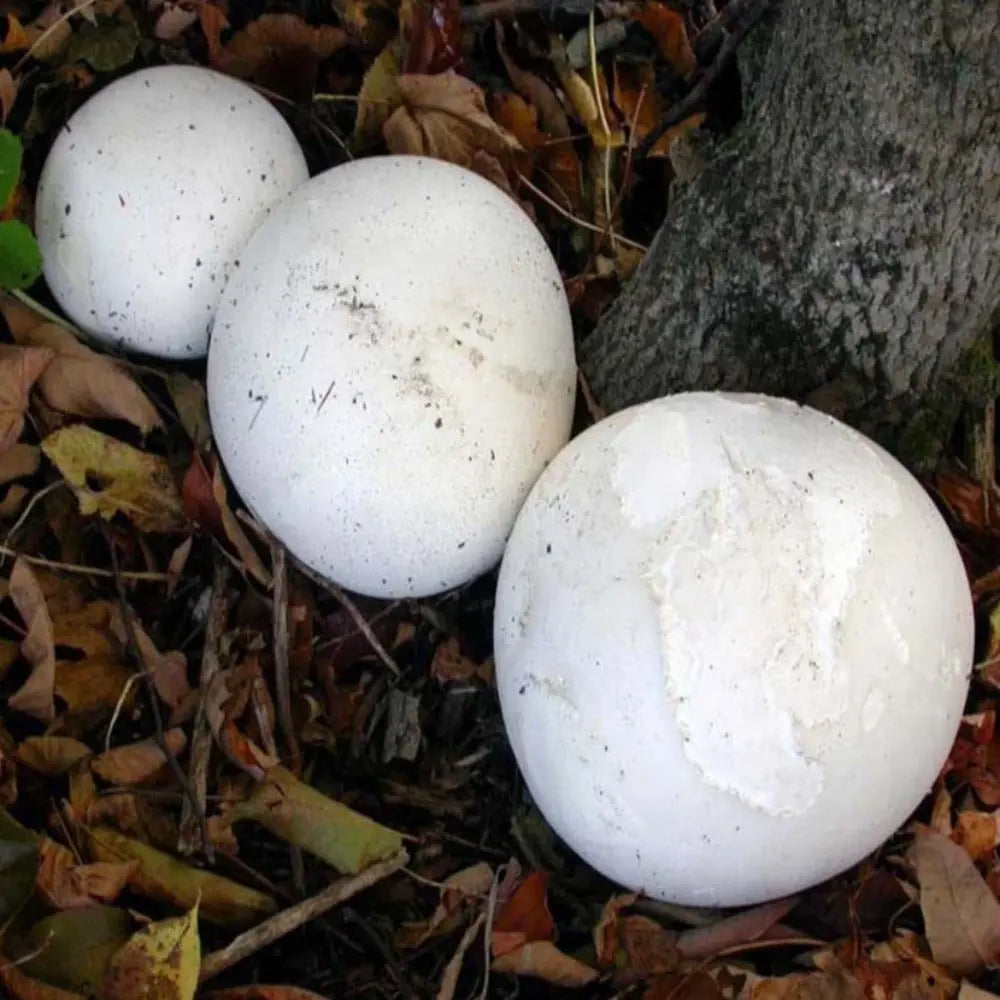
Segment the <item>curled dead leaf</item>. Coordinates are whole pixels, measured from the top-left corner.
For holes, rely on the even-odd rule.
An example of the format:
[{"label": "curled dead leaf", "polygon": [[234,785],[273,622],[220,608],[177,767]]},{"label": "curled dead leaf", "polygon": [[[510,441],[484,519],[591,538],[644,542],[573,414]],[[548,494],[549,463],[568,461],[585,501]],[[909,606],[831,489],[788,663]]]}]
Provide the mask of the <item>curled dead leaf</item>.
[{"label": "curled dead leaf", "polygon": [[551,941],[534,941],[522,945],[518,948],[493,960],[491,967],[493,971],[537,978],[558,986],[567,987],[581,987],[589,984],[598,978],[598,971],[558,949]]},{"label": "curled dead leaf", "polygon": [[15,562],[10,579],[10,595],[27,628],[27,633],[21,645],[22,654],[31,665],[31,672],[27,680],[7,701],[10,706],[47,723],[55,718],[54,692],[56,677],[55,642],[53,624],[40,586],[30,566],[19,557]]},{"label": "curled dead leaf", "polygon": [[0,453],[16,443],[22,432],[31,389],[54,357],[54,352],[46,348],[32,347],[28,348],[0,343]]},{"label": "curled dead leaf", "polygon": [[69,771],[77,762],[90,756],[92,752],[87,745],[73,738],[57,736],[35,736],[25,738],[19,745],[16,751],[16,758],[19,763],[31,768],[40,774],[51,777],[61,776]]},{"label": "curled dead leaf", "polygon": [[116,863],[98,862],[87,864],[79,863],[69,849],[47,838],[43,838],[40,845],[40,860],[36,880],[36,890],[49,905],[57,909],[68,909],[92,906],[96,903],[112,903],[125,888],[138,866],[136,861]]},{"label": "curled dead leaf", "polygon": [[[168,758],[157,741],[151,738],[127,745],[115,747],[91,759],[91,770],[109,784],[127,786],[148,782],[164,772],[168,764]],[[182,753],[187,744],[187,736],[181,728],[173,728],[165,731],[163,735],[164,744],[168,752],[175,757]]]}]

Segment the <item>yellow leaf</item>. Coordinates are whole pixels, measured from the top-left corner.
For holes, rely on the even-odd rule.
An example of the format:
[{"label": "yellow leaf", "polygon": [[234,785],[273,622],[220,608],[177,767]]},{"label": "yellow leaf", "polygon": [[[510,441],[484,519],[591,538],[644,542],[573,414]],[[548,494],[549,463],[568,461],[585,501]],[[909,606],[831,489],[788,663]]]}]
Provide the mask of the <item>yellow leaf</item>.
[{"label": "yellow leaf", "polygon": [[94,860],[110,862],[139,861],[139,867],[129,880],[133,890],[148,897],[183,907],[199,904],[205,920],[224,925],[239,925],[254,922],[277,909],[274,900],[270,897],[218,875],[189,865],[153,847],[105,827],[95,827],[86,832],[89,852]]},{"label": "yellow leaf", "polygon": [[599,149],[619,148],[625,145],[625,135],[611,106],[606,82],[601,67],[597,67],[596,87],[590,69],[585,70],[588,79],[571,68],[565,53],[565,46],[561,39],[553,38],[550,54],[555,71],[577,115],[586,128],[594,145]]},{"label": "yellow leaf", "polygon": [[402,102],[402,97],[398,84],[400,69],[395,42],[386,46],[375,59],[365,74],[360,87],[354,133],[354,141],[357,147],[365,147],[378,142],[381,138],[383,125]]},{"label": "yellow leaf", "polygon": [[109,520],[116,514],[123,513],[142,531],[169,532],[182,529],[185,523],[182,504],[174,480],[164,459],[137,449],[84,425],[74,425],[50,434],[42,443],[42,448],[74,490],[82,513],[86,515],[96,513]]},{"label": "yellow leaf", "polygon": [[187,914],[150,924],[134,934],[113,956],[102,985],[101,996],[109,1000],[193,1000],[196,992],[201,961],[200,940],[198,932],[198,908],[196,904]]}]

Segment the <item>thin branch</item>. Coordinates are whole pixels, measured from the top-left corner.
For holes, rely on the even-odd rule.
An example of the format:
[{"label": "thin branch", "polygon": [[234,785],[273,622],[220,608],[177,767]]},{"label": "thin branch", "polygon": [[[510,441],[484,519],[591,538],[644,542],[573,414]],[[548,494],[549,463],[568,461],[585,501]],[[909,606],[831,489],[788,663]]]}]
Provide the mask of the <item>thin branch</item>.
[{"label": "thin branch", "polygon": [[193,794],[192,799],[185,798],[182,807],[178,841],[178,849],[181,854],[190,855],[202,849],[211,862],[214,852],[213,846],[207,834],[207,823],[204,818],[207,789],[207,777],[213,740],[204,700],[212,680],[221,668],[219,653],[222,636],[225,631],[229,607],[227,588],[230,567],[216,552],[213,562],[213,578],[200,668],[199,685],[200,698],[193,726],[189,764],[189,781]]},{"label": "thin branch", "polygon": [[153,716],[155,729],[154,740],[166,759],[169,767],[198,817],[204,844],[209,845],[205,815],[192,786],[177,757],[166,742],[162,714],[151,670],[146,662],[136,633],[132,610],[129,604],[118,562],[118,557],[113,538],[105,526],[104,533],[111,557],[116,589],[126,635],[128,653],[146,681],[144,685]]},{"label": "thin branch", "polygon": [[363,614],[341,587],[323,577],[293,557],[296,566],[315,583],[329,593],[342,605],[366,639],[374,652],[391,673],[398,678],[402,676],[401,670],[391,655],[381,643]]},{"label": "thin branch", "polygon": [[764,13],[772,0],[733,0],[720,12],[719,21],[730,29],[713,62],[705,71],[684,98],[670,108],[654,129],[647,134],[639,145],[638,152],[641,157],[647,155],[670,128],[687,118],[701,108],[711,86],[728,66],[742,41]]},{"label": "thin branch", "polygon": [[169,573],[153,571],[128,571],[122,570],[117,573],[113,570],[52,560],[23,553],[5,545],[0,545],[0,556],[7,558],[20,558],[30,564],[58,571],[84,575],[91,575],[111,579],[118,577],[123,580],[154,582],[167,582],[170,578]]},{"label": "thin branch", "polygon": [[386,878],[404,866],[410,860],[404,849],[388,860],[373,864],[357,875],[339,879],[315,896],[283,910],[240,935],[224,948],[206,955],[202,961],[199,978],[202,983],[211,979],[298,928]]}]

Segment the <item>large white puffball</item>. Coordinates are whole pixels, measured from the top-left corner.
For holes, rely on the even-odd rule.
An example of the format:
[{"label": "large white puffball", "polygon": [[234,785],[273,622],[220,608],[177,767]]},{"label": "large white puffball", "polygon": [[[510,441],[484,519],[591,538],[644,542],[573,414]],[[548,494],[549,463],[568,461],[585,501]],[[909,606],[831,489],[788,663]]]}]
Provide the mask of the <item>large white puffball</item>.
[{"label": "large white puffball", "polygon": [[63,309],[82,329],[104,344],[167,358],[193,358],[205,355],[212,320],[226,279],[247,239],[271,208],[309,177],[304,156],[291,130],[270,103],[245,83],[200,67],[166,66],[133,72],[102,89],[76,111],[59,134],[45,162],[36,199],[36,227],[47,284]]},{"label": "large white puffball", "polygon": [[273,212],[251,240],[225,292],[212,335],[207,371],[212,426],[223,462],[247,505],[292,552],[315,571],[352,590],[379,597],[414,597],[463,584],[497,563],[518,508],[545,464],[568,441],[574,404],[575,366],[570,315],[559,271],[539,231],[513,199],[476,174],[448,163],[423,157],[387,156],[359,160],[316,176]]},{"label": "large white puffball", "polygon": [[798,890],[848,868],[882,843],[922,801],[949,752],[966,698],[973,648],[973,620],[969,587],[957,548],[930,498],[900,464],[865,437],[818,411],[761,396],[694,393],[668,397],[617,413],[578,436],[544,471],[519,514],[501,565],[495,615],[496,672],[505,725],[529,791],[556,832],[592,866],[628,888],[665,900],[702,905],[751,904]]}]

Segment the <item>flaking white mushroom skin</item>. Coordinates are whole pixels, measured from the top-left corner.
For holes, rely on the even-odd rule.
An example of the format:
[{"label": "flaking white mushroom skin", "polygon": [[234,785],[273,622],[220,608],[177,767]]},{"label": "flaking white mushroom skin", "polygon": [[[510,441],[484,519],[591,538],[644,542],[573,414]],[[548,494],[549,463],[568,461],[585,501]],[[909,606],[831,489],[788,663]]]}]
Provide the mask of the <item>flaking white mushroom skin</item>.
[{"label": "flaking white mushroom skin", "polygon": [[245,503],[296,557],[327,578],[357,593],[388,598],[425,596],[466,583],[497,564],[518,509],[539,473],[570,437],[576,373],[570,314],[560,274],[541,234],[516,202],[496,186],[464,168],[425,157],[384,155],[339,166],[312,179],[273,212],[251,239],[225,291],[213,330],[208,363],[208,393],[213,428],[221,459]]},{"label": "flaking white mushroom skin", "polygon": [[495,612],[496,676],[507,732],[530,793],[556,832],[592,866],[623,885],[661,899],[695,905],[743,906],[809,887],[853,865],[890,836],[928,793],[952,743],[965,702],[973,653],[973,610],[964,566],[946,524],[918,482],[884,450],[833,418],[787,401],[748,395],[690,392],[621,411],[583,432],[557,456],[538,480],[517,518],[501,565]]},{"label": "flaking white mushroom skin", "polygon": [[134,72],[106,86],[81,106],[60,131],[44,164],[36,200],[36,227],[48,287],[70,318],[97,341],[117,348],[171,359],[204,357],[214,314],[226,279],[248,238],[270,209],[308,178],[307,162],[291,130],[269,102],[246,84],[202,67],[163,66]]}]

